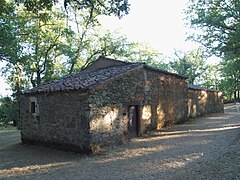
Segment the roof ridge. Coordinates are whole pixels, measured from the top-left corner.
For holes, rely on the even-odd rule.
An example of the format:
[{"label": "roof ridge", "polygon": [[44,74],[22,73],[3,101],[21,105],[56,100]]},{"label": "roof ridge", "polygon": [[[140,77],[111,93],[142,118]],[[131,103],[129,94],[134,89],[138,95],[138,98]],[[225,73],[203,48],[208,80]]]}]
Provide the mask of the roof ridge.
[{"label": "roof ridge", "polygon": [[80,89],[84,89],[91,86],[99,83],[113,77],[117,76],[134,68],[140,66],[140,64],[125,64],[123,65],[113,66],[100,69],[92,70],[82,70],[79,72],[75,73],[44,83],[40,84],[40,85],[28,90],[24,91],[23,94],[27,94],[41,92],[48,92],[66,90]]},{"label": "roof ridge", "polygon": [[217,90],[209,88],[203,87],[199,85],[192,84],[188,84],[188,88],[191,89],[199,90],[203,90],[215,92],[220,92],[220,90]]},{"label": "roof ridge", "polygon": [[135,62],[130,62],[117,59],[109,58],[104,56],[100,56],[96,61],[101,61],[99,60],[105,59],[116,62],[116,61],[119,62],[128,64],[132,64]]}]

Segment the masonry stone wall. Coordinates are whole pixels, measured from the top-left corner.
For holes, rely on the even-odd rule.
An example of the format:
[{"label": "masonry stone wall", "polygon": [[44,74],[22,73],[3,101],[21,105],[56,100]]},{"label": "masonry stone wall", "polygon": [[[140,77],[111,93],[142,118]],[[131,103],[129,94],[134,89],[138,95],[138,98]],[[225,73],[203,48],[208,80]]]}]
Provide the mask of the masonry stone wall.
[{"label": "masonry stone wall", "polygon": [[21,130],[22,143],[40,143],[63,149],[68,149],[79,152],[89,153],[99,146],[120,144],[126,141],[129,137],[128,127],[129,115],[129,107],[133,105],[138,108],[139,130],[139,136],[148,130],[159,129],[174,124],[180,123],[190,118],[204,115],[210,113],[223,112],[223,96],[222,92],[188,89],[185,78],[149,68],[145,68],[143,64],[115,77],[113,77],[89,87],[84,90],[76,90],[45,93],[31,93],[22,95],[20,100]]},{"label": "masonry stone wall", "polygon": [[223,101],[223,92],[214,91],[202,90],[192,89],[188,89],[188,117],[193,118],[201,116],[212,113],[220,113],[224,112]]},{"label": "masonry stone wall", "polygon": [[173,75],[170,75],[152,70],[146,70],[145,73],[146,84],[145,87],[145,103],[143,109],[143,116],[145,123],[149,129],[159,129],[169,125],[176,124],[182,122],[187,119],[187,86],[186,82],[184,78],[180,78]]},{"label": "masonry stone wall", "polygon": [[101,144],[105,145],[121,143],[128,138],[128,109],[129,105],[138,105],[139,109],[139,114],[140,126],[139,133],[141,134],[148,130],[158,129],[169,125],[179,123],[187,120],[187,84],[184,78],[177,77],[173,75],[170,75],[149,69],[141,68],[137,70],[133,70],[111,81],[103,83],[103,85],[93,89],[90,93],[89,100],[91,110],[90,115],[90,129],[92,137],[91,144]]},{"label": "masonry stone wall", "polygon": [[[68,92],[60,92],[41,94],[35,94],[23,95],[20,100],[21,104],[20,106],[21,122],[21,137],[23,143],[40,143],[56,147],[62,149],[68,149],[79,152],[83,152],[88,153],[90,149],[89,145],[90,143],[89,125],[88,121],[90,110],[88,104],[87,94],[74,91],[70,91]],[[37,110],[35,113],[31,113],[31,101],[35,99]]]},{"label": "masonry stone wall", "polygon": [[[91,109],[90,116],[90,130],[92,137],[91,141],[92,145],[107,145],[120,144],[124,142],[128,137],[128,109],[129,105],[136,104],[141,105],[144,100],[144,86],[143,67],[137,69],[131,70],[123,75],[116,77],[112,80],[105,82],[101,85],[94,88],[90,91],[89,101],[89,105]],[[140,119],[141,122],[141,116]]]}]

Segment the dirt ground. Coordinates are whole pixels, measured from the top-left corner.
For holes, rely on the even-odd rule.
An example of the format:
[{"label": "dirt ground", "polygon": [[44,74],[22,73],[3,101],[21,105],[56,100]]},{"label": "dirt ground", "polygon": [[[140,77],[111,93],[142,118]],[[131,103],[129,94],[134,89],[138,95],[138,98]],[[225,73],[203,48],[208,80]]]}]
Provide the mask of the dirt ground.
[{"label": "dirt ground", "polygon": [[130,142],[124,145],[103,150],[101,154],[88,156],[75,153],[56,150],[42,146],[34,145],[22,145],[20,139],[20,132],[16,130],[0,131],[0,179],[99,179],[196,179],[231,179],[240,180],[240,115],[233,104],[226,105],[224,114],[214,114],[204,117],[191,120],[183,124],[172,127],[159,131],[152,132],[140,138],[134,139]]}]

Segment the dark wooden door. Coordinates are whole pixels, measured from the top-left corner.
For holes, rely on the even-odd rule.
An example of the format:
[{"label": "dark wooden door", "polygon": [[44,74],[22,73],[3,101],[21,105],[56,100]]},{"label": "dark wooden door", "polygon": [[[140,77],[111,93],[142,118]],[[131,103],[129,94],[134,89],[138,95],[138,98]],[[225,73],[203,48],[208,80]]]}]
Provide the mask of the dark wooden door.
[{"label": "dark wooden door", "polygon": [[134,106],[129,106],[129,116],[128,127],[129,137],[134,137],[138,135],[139,127],[139,113],[138,106],[132,105]]}]

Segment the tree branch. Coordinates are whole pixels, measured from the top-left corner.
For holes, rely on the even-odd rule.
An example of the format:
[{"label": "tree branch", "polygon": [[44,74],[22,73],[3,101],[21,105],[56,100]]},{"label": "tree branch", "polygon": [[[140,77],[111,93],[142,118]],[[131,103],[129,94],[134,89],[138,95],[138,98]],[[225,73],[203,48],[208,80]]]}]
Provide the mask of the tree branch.
[{"label": "tree branch", "polygon": [[54,40],[52,44],[49,46],[45,52],[44,59],[43,68],[44,69],[40,70],[40,74],[44,72],[46,69],[46,65],[48,58],[47,57],[50,51],[56,46],[57,46],[57,43],[56,42],[60,36],[60,33]]}]

